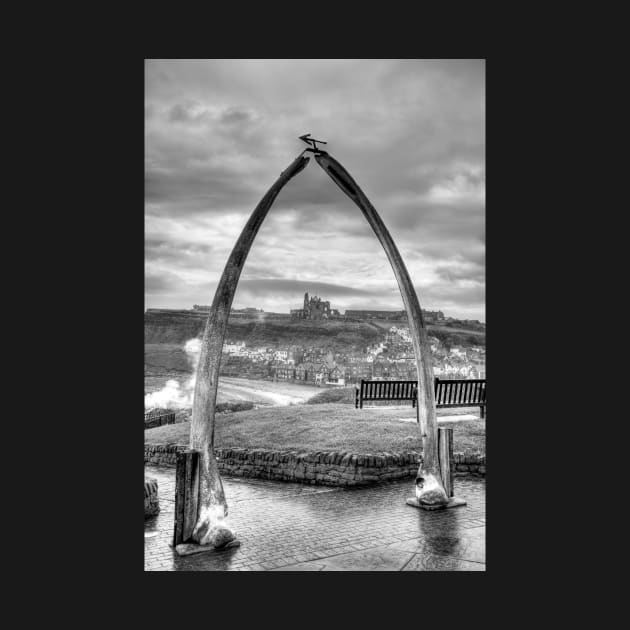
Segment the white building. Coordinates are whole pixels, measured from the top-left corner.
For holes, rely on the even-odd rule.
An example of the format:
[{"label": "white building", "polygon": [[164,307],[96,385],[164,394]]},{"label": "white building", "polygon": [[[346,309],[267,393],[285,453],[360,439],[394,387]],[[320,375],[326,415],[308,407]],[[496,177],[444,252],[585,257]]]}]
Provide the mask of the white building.
[{"label": "white building", "polygon": [[456,346],[451,348],[450,353],[451,356],[455,356],[459,358],[466,358],[467,356],[466,350],[458,346]]},{"label": "white building", "polygon": [[245,341],[233,344],[224,343],[223,348],[223,352],[232,355],[236,354],[240,354],[244,351],[245,347]]},{"label": "white building", "polygon": [[392,335],[396,335],[406,342],[411,342],[411,338],[410,333],[408,327],[401,327],[393,326],[388,330]]}]

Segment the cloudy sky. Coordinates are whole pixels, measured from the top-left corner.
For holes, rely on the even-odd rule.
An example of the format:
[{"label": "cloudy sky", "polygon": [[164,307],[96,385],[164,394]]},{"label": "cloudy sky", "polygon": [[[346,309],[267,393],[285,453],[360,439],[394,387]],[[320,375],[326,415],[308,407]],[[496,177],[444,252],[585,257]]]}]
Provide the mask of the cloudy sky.
[{"label": "cloudy sky", "polygon": [[[424,309],[441,309],[447,316],[485,320],[485,62],[481,60],[145,60],[145,307],[191,308],[193,304],[210,304],[219,278],[238,235],[263,194],[306,146],[297,137],[306,133],[329,142],[324,148],[347,168],[376,208],[397,243]],[[306,169],[285,186],[273,205],[251,249],[235,297],[234,308],[251,306],[278,313],[301,307],[305,290],[331,301],[331,308],[403,309],[393,272],[381,247],[359,210],[312,159]]]}]

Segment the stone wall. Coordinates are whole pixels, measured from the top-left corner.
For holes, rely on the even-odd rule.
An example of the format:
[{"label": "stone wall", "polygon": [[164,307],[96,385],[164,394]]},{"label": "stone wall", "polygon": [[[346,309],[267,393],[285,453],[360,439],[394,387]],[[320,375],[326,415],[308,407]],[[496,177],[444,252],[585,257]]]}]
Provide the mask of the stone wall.
[{"label": "stone wall", "polygon": [[[262,449],[228,448],[217,448],[215,453],[220,471],[225,474],[243,477],[252,477],[322,485],[341,486],[365,485],[374,482],[416,476],[419,464],[418,452],[392,453],[381,455],[360,455],[343,452],[320,452],[312,453],[292,451],[270,451]],[[177,450],[185,450],[187,446],[145,444],[144,463],[163,466],[175,466]],[[485,454],[474,452],[454,453],[455,475],[485,475]]]},{"label": "stone wall", "polygon": [[158,484],[156,478],[145,477],[144,484],[144,514],[145,518],[158,514],[160,510],[158,494]]},{"label": "stone wall", "polygon": [[474,451],[467,451],[463,452],[457,452],[453,453],[453,457],[455,469],[455,475],[458,476],[471,474],[477,476],[485,476],[486,472],[486,458],[485,453]]}]

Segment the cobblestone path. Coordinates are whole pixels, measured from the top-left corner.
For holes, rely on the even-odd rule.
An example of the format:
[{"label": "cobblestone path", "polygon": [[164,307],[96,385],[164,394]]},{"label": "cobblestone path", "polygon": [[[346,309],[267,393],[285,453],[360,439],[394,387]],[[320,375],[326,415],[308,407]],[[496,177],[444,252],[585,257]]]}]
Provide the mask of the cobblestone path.
[{"label": "cobblestone path", "polygon": [[229,519],[241,543],[240,547],[218,552],[213,551],[180,558],[168,544],[172,542],[175,481],[175,469],[146,466],[145,474],[158,479],[160,514],[145,521],[145,570],[170,571],[276,570],[287,571],[374,571],[485,571],[485,479],[455,478],[455,495],[466,500],[468,505],[442,511],[428,512],[406,505],[405,499],[413,495],[413,479],[383,483],[365,488],[333,488],[263,480],[222,477],[229,508]]}]

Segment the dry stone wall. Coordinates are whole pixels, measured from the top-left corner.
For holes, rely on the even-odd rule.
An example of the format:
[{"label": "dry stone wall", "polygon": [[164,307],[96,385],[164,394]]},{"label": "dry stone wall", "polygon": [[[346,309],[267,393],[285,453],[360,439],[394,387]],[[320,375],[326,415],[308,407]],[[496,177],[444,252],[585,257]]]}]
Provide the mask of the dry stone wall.
[{"label": "dry stone wall", "polygon": [[158,483],[155,478],[145,477],[144,482],[144,514],[145,518],[158,514],[160,510],[158,494]]},{"label": "dry stone wall", "polygon": [[[321,452],[273,451],[262,449],[228,448],[216,448],[215,452],[220,472],[229,475],[335,486],[349,486],[366,485],[374,482],[415,476],[419,466],[419,453],[412,451],[401,453],[388,453],[377,455],[364,455],[345,452]],[[485,454],[474,452],[454,453],[455,475],[485,475]],[[163,466],[175,466],[177,450],[186,450],[186,446],[145,444],[145,463]]]}]

